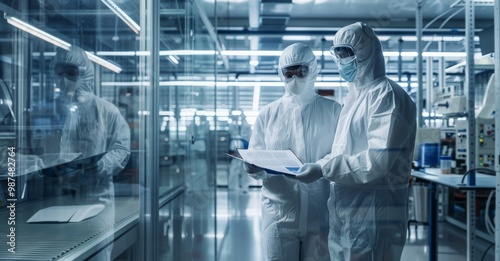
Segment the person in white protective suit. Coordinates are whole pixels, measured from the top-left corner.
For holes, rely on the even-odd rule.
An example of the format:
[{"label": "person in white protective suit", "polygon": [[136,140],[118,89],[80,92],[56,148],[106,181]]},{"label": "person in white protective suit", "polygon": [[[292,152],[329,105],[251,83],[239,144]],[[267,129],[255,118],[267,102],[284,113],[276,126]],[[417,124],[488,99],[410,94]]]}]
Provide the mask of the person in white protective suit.
[{"label": "person in white protective suit", "polygon": [[380,42],[370,27],[365,24],[358,22],[340,29],[335,35],[331,52],[338,66],[341,77],[348,82],[349,92],[345,100],[334,141],[331,154],[316,163],[303,164],[296,179],[308,183],[324,177],[335,184],[328,203],[330,215],[329,249],[332,260],[340,261],[345,260],[400,260],[406,237],[408,190],[416,129],[416,106],[404,89],[385,76],[384,59]]},{"label": "person in white protective suit", "polygon": [[[254,125],[248,149],[255,149],[282,150],[291,149],[302,162],[315,162],[329,153],[341,108],[340,104],[333,100],[325,98],[315,93],[314,86],[318,71],[316,58],[311,48],[301,43],[296,43],[285,48],[279,59],[278,73],[285,86],[285,94],[279,99],[263,107],[260,111]],[[254,165],[245,164],[245,169],[254,179],[262,179],[262,213],[263,239],[265,260],[282,260],[286,261],[303,260],[329,260],[327,243],[328,223],[327,201],[330,193],[330,185],[327,180],[321,179],[309,184],[305,184],[283,175],[267,173]]]},{"label": "person in white protective suit", "polygon": [[[98,220],[103,230],[110,227],[114,224],[114,193],[113,176],[118,174],[127,164],[130,153],[130,130],[127,123],[116,106],[109,102],[93,94],[94,80],[94,68],[92,63],[88,58],[84,50],[73,45],[69,51],[58,49],[52,66],[55,73],[57,86],[60,90],[59,102],[63,105],[64,122],[60,144],[60,151],[61,155],[72,153],[82,153],[79,157],[83,158],[107,152],[96,164],[89,164],[83,169],[77,170],[75,175],[67,175],[61,176],[63,186],[74,190],[76,204],[103,204],[106,208],[98,215],[92,219]],[[111,246],[97,256],[97,260],[110,260]],[[102,244],[110,244],[110,239]]]},{"label": "person in white protective suit", "polygon": [[[250,137],[251,133],[251,125],[247,123],[245,115],[230,115],[231,121],[229,126],[230,140],[231,138],[230,147],[230,154],[234,154],[237,149],[248,149],[248,141]],[[242,161],[237,159],[231,159],[229,167],[228,184],[228,189],[232,191],[240,191],[244,193],[244,194],[248,192],[249,188],[249,178],[244,168],[244,165]]]}]

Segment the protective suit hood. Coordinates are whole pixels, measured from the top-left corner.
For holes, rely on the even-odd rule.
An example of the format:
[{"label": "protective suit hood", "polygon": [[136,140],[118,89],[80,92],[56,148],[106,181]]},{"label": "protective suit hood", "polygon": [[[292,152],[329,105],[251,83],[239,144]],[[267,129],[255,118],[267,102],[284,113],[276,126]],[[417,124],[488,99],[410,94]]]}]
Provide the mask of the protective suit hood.
[{"label": "protective suit hood", "polygon": [[291,92],[285,86],[286,92],[284,96],[286,99],[290,99],[302,105],[311,102],[317,95],[314,90],[314,85],[318,72],[317,63],[316,58],[311,48],[305,44],[299,43],[294,43],[283,50],[283,51],[279,59],[279,68],[278,72],[281,80],[284,81],[285,79],[282,71],[281,70],[282,68],[294,65],[304,64],[308,64],[308,75],[304,78],[305,82],[305,87],[303,91],[299,94],[295,94]]},{"label": "protective suit hood", "polygon": [[94,68],[92,62],[88,59],[87,55],[84,50],[76,46],[72,46],[69,51],[59,48],[56,53],[55,59],[52,65],[54,67],[61,62],[68,63],[78,67],[79,71],[79,75],[76,83],[75,94],[76,98],[81,102],[89,99],[93,93],[94,81]]},{"label": "protective suit hood", "polygon": [[333,42],[334,46],[342,44],[348,45],[352,47],[357,58],[357,73],[355,79],[350,85],[356,86],[356,88],[365,88],[376,79],[385,75],[385,64],[382,50],[380,42],[378,38],[370,27],[363,23],[357,22],[340,29],[335,35]]}]

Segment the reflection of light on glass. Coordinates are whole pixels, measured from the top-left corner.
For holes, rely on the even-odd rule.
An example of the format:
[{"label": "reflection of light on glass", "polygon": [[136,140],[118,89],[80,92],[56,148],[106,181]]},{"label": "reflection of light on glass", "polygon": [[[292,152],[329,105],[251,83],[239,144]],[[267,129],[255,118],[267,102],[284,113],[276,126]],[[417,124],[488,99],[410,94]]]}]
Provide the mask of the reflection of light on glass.
[{"label": "reflection of light on glass", "polygon": [[[52,35],[29,24],[14,17],[4,14],[4,18],[6,19],[8,23],[14,26],[19,29],[50,43],[61,48],[66,50],[70,50],[71,44],[68,43]],[[85,52],[90,60],[116,73],[120,73],[122,69],[118,66],[95,55],[91,53]]]},{"label": "reflection of light on glass", "polygon": [[131,18],[120,8],[112,1],[110,0],[101,0],[104,4],[128,26],[137,34],[139,34],[140,28],[140,26]]},{"label": "reflection of light on glass", "polygon": [[180,63],[179,62],[174,56],[170,55],[167,57],[168,60],[172,62],[172,63],[176,65]]},{"label": "reflection of light on glass", "polygon": [[170,111],[164,111],[160,110],[159,113],[160,116],[174,116],[174,112]]},{"label": "reflection of light on glass", "polygon": [[138,111],[138,115],[142,115],[146,116],[150,114],[149,111]]}]

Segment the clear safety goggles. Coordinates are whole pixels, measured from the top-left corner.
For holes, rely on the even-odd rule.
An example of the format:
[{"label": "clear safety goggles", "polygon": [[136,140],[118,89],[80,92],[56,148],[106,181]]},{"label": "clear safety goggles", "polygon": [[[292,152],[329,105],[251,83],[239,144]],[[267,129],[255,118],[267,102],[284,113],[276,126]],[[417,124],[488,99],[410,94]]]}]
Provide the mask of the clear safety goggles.
[{"label": "clear safety goggles", "polygon": [[69,80],[75,81],[79,78],[80,71],[79,67],[71,63],[64,62],[60,61],[62,62],[57,62],[54,69],[55,71],[56,76],[60,78],[65,78]]},{"label": "clear safety goggles", "polygon": [[299,78],[306,78],[309,72],[309,68],[308,64],[296,64],[298,65],[294,65],[283,67],[281,70],[285,80],[290,80],[295,76]]},{"label": "clear safety goggles", "polygon": [[348,45],[336,45],[338,46],[333,46],[330,48],[330,52],[334,61],[340,64],[344,65],[349,63],[356,59],[356,56],[353,49]]}]

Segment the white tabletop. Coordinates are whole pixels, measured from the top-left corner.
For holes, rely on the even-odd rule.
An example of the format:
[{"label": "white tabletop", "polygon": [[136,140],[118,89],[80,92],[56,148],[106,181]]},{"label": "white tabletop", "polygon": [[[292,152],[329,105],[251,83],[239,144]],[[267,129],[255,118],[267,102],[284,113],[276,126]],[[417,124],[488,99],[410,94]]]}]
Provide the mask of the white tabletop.
[{"label": "white tabletop", "polygon": [[427,169],[420,171],[412,170],[412,176],[417,178],[436,183],[450,187],[466,190],[475,189],[495,189],[496,183],[496,176],[488,175],[480,173],[476,173],[476,184],[473,186],[467,184],[467,178],[465,178],[464,183],[466,184],[462,184],[463,174],[441,174],[440,169],[427,168]]}]

